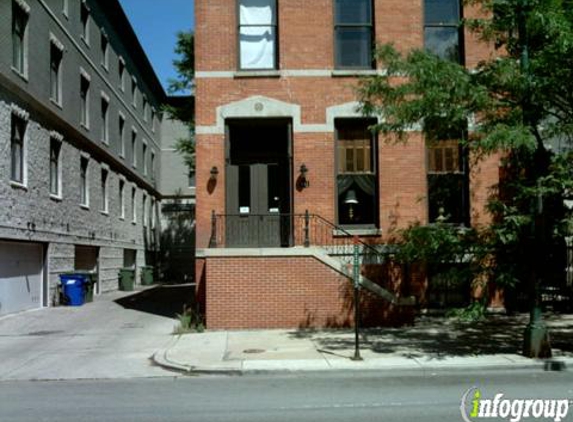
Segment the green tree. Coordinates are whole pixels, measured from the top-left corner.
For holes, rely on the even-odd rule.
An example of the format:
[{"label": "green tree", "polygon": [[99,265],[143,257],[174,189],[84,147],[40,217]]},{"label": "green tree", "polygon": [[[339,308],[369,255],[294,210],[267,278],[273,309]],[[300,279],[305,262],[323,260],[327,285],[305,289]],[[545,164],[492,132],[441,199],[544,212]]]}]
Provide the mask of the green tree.
[{"label": "green tree", "polygon": [[426,51],[415,50],[402,54],[392,45],[380,45],[374,54],[386,73],[363,79],[357,90],[364,115],[382,116],[382,122],[372,127],[390,141],[406,141],[409,129],[421,125],[431,139],[434,128],[449,131],[465,125],[469,128],[468,135],[460,141],[477,156],[502,152],[506,172],[489,204],[489,210],[493,215],[493,224],[482,229],[473,247],[490,251],[495,264],[490,270],[490,279],[508,287],[532,277],[538,282],[542,277],[548,258],[548,245],[555,239],[562,239],[565,215],[562,204],[562,195],[573,188],[571,143],[573,139],[573,0],[465,0],[466,4],[481,8],[483,19],[466,19],[462,23],[495,49],[495,58],[481,62],[471,70],[456,62],[444,60]]},{"label": "green tree", "polygon": [[165,106],[165,110],[171,118],[181,121],[188,126],[190,136],[178,139],[176,145],[177,151],[182,155],[187,166],[190,172],[194,172],[195,166],[195,148],[194,125],[194,75],[195,71],[194,48],[194,33],[191,31],[177,33],[177,43],[174,51],[179,57],[172,62],[177,72],[177,77],[169,81],[168,94],[186,94],[185,101],[179,101]]}]

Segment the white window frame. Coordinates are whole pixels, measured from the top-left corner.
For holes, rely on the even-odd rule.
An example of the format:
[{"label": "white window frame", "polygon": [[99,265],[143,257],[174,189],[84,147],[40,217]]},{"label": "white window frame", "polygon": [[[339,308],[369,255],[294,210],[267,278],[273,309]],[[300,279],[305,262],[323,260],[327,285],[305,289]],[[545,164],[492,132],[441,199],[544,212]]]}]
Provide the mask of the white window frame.
[{"label": "white window frame", "polygon": [[[106,164],[102,164],[101,167],[100,180],[100,184],[102,197],[102,201],[101,205],[103,205],[100,211],[102,214],[109,215],[109,183],[110,173],[109,168]],[[105,181],[104,178],[104,173],[105,175]]]},{"label": "white window frame", "polygon": [[[82,0],[80,10],[80,23],[82,27],[81,29],[82,31],[80,37],[82,39],[86,46],[90,47],[90,20],[91,12],[90,8],[87,4],[87,0]],[[85,9],[86,14],[86,23],[82,22],[81,16]]]},{"label": "white window frame", "polygon": [[131,143],[132,162],[131,163],[133,168],[137,168],[137,135],[138,133],[136,128],[132,126],[131,133],[131,137],[130,141]]},{"label": "white window frame", "polygon": [[143,164],[142,162],[143,170],[143,174],[146,175],[148,174],[147,153],[148,155],[148,143],[146,139],[142,139],[142,158]]},{"label": "white window frame", "polygon": [[69,18],[69,0],[62,0],[62,14],[67,18]]},{"label": "white window frame", "polygon": [[131,223],[133,224],[137,224],[137,189],[136,185],[132,185],[131,196],[132,215],[132,219]]},{"label": "white window frame", "polygon": [[126,72],[126,64],[124,59],[121,55],[118,58],[118,69],[119,87],[122,92],[125,92],[125,82],[126,76],[125,78]]},{"label": "white window frame", "polygon": [[[101,128],[100,139],[104,144],[109,145],[109,116],[110,98],[106,93],[102,91],[101,94],[101,101],[100,105],[101,109]],[[104,108],[104,103],[105,105],[105,111]]]},{"label": "white window frame", "polygon": [[[10,133],[10,184],[15,187],[27,188],[28,182],[28,169],[27,158],[28,154],[29,128],[29,113],[12,103],[11,108]],[[11,149],[12,141],[12,127],[14,123],[14,118],[21,120],[24,126],[22,140],[21,139],[20,162],[20,166],[21,180],[17,180],[13,179],[12,160],[12,153]]]},{"label": "white window frame", "polygon": [[[110,43],[109,38],[104,30],[102,28],[100,36],[100,48],[102,56],[101,66],[107,71],[109,71],[109,57]],[[104,40],[105,42],[105,47],[104,44]]]},{"label": "white window frame", "polygon": [[[90,125],[90,98],[91,78],[89,74],[82,68],[80,66],[80,125],[89,131]],[[83,104],[84,107],[82,109],[82,89],[81,85],[84,80],[87,82],[87,88],[85,97],[85,101]]]},{"label": "white window frame", "polygon": [[118,128],[119,144],[120,142],[119,149],[119,155],[121,158],[125,158],[125,154],[126,150],[125,145],[125,134],[126,122],[125,115],[120,111],[118,114]]},{"label": "white window frame", "polygon": [[125,220],[125,195],[126,179],[122,176],[119,177],[118,185],[119,207],[119,219],[121,220]]},{"label": "white window frame", "polygon": [[137,108],[137,90],[138,92],[137,85],[137,80],[133,75],[131,79],[132,83],[131,91],[132,97],[132,106],[135,108]]},{"label": "white window frame", "polygon": [[144,94],[143,96],[143,118],[144,122],[148,123],[148,108],[149,106],[147,98]]},{"label": "white window frame", "polygon": [[155,210],[156,204],[154,199],[152,198],[151,197],[150,206],[150,221],[151,229],[154,230],[155,228],[156,223],[155,218]]},{"label": "white window frame", "polygon": [[[13,71],[26,81],[28,80],[28,74],[29,30],[30,6],[23,0],[12,0],[12,8],[18,8],[22,14],[26,16],[24,25],[25,25],[21,41],[21,50],[19,57],[21,56],[21,69],[14,64],[13,56],[11,60],[11,67]],[[14,26],[14,10],[11,17],[11,25]],[[13,43],[13,29],[11,29],[11,43]],[[12,44],[12,49],[15,47]]]},{"label": "white window frame", "polygon": [[[63,197],[62,167],[63,136],[57,132],[51,130],[50,135],[50,154],[49,158],[50,162],[50,177],[49,186],[50,196],[52,199],[61,200]],[[56,173],[57,181],[57,187],[56,185],[57,192],[52,192],[52,173],[51,162],[52,142],[55,142],[59,144],[58,156],[56,161],[57,169]]]},{"label": "white window frame", "polygon": [[156,155],[154,150],[152,149],[150,153],[150,173],[151,179],[154,179],[155,177],[155,159]]},{"label": "white window frame", "polygon": [[[80,156],[80,207],[87,209],[89,209],[90,205],[90,155],[81,151]],[[82,158],[86,162],[85,177],[83,181],[81,176],[82,168]],[[81,195],[82,189],[81,183],[85,183],[83,187],[85,194],[85,202]]]},{"label": "white window frame", "polygon": [[[62,75],[62,69],[65,49],[63,44],[50,32],[50,100],[55,104],[61,108],[62,106],[62,96],[63,98],[62,89],[62,82],[63,84]],[[54,48],[60,52],[60,60],[59,60],[56,78],[57,87],[56,92],[56,97],[54,98],[52,90],[52,86],[53,82],[52,77],[52,48]]]},{"label": "white window frame", "polygon": [[144,192],[142,195],[142,224],[145,229],[147,226],[147,221],[148,215],[147,217],[148,212],[147,207],[147,196]]}]

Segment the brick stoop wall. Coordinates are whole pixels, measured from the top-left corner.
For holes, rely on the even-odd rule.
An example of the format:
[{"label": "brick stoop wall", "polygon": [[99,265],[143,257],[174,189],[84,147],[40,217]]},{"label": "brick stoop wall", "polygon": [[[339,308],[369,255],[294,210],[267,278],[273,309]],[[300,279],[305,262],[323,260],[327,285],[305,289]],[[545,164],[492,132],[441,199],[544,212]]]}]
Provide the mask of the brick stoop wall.
[{"label": "brick stoop wall", "polygon": [[[291,257],[208,257],[205,261],[206,280],[205,291],[208,301],[206,309],[206,324],[209,329],[302,328],[328,328],[349,327],[353,325],[353,287],[348,279],[311,256]],[[412,322],[415,309],[395,306],[363,290],[361,296],[362,323],[366,326],[400,325]]]}]

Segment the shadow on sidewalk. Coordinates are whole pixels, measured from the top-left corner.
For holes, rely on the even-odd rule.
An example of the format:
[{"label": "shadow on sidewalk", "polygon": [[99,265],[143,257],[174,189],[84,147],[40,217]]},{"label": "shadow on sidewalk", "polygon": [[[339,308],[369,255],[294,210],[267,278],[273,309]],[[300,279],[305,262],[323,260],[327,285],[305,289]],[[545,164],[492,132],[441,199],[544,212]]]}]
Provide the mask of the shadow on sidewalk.
[{"label": "shadow on sidewalk", "polygon": [[[483,322],[466,323],[456,322],[450,319],[441,317],[421,318],[413,326],[402,328],[373,328],[361,330],[361,348],[380,354],[395,354],[411,358],[426,356],[438,360],[456,356],[462,357],[467,356],[502,354],[521,354],[524,329],[528,321],[528,316],[524,314],[516,316],[492,316]],[[354,338],[351,330],[298,330],[289,334],[295,338],[307,338],[313,341],[317,348],[334,354],[352,350],[354,346]],[[548,323],[553,350],[566,354],[573,354],[573,319],[562,320],[559,315],[547,315],[544,320]]]},{"label": "shadow on sidewalk", "polygon": [[115,302],[124,308],[152,314],[171,318],[175,318],[177,314],[181,314],[183,310],[184,306],[191,304],[194,299],[195,286],[190,284],[184,285],[163,285],[115,300]]}]

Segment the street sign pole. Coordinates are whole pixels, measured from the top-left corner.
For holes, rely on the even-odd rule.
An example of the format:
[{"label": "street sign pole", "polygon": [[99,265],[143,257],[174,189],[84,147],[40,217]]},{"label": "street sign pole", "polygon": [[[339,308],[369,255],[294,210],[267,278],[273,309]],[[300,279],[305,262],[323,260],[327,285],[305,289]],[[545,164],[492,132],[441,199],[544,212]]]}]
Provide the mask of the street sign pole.
[{"label": "street sign pole", "polygon": [[359,296],[360,286],[359,280],[360,274],[359,249],[359,244],[358,237],[354,237],[353,265],[353,273],[354,295],[354,307],[355,313],[354,317],[355,337],[355,350],[354,355],[351,359],[355,361],[361,361],[363,360],[360,354],[359,331],[360,312],[359,308],[360,304]]}]

